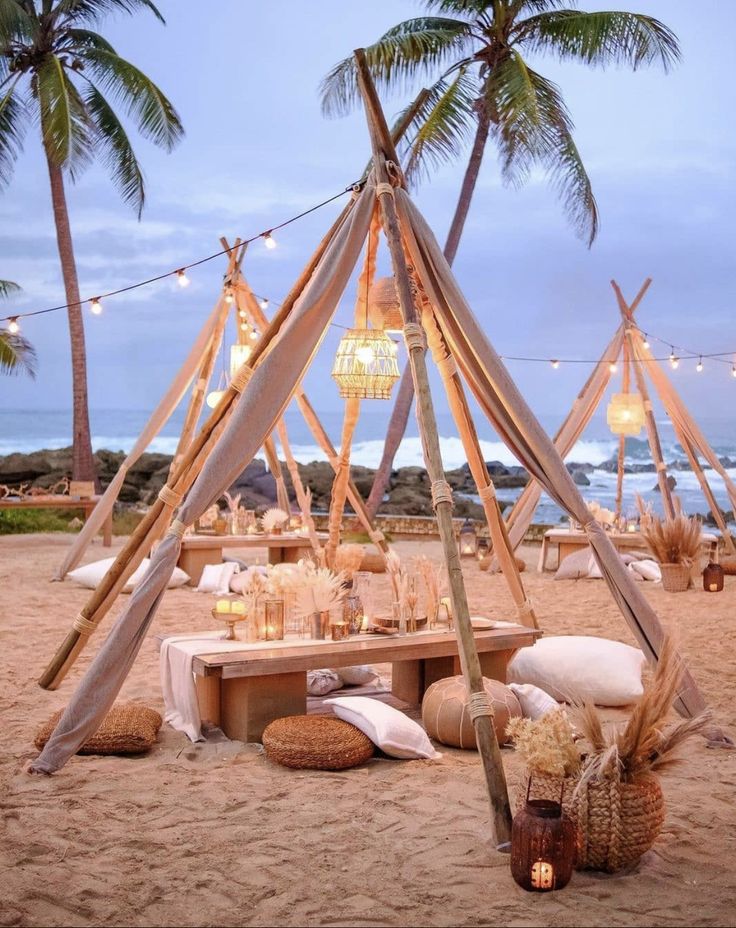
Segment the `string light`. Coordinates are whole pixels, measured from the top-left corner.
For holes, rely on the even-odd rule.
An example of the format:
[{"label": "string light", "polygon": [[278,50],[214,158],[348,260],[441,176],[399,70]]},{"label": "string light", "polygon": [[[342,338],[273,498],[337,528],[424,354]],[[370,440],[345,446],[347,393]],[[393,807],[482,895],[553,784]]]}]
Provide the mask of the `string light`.
[{"label": "string light", "polygon": [[650,348],[650,343],[647,337],[646,333],[643,333],[643,340],[642,345],[645,350],[649,350]]},{"label": "string light", "polygon": [[736,364],[734,365],[732,365],[731,372],[732,376],[736,378]]},{"label": "string light", "polygon": [[7,329],[10,334],[14,335],[19,333],[20,327],[17,316],[12,316],[14,317],[9,317]]},{"label": "string light", "polygon": [[186,273],[186,269],[183,268],[176,271],[177,281],[181,288],[185,288],[189,286],[190,280]]},{"label": "string light", "polygon": [[247,317],[247,313],[244,309],[240,309],[238,313],[239,317],[242,319],[246,319]]},{"label": "string light", "polygon": [[553,369],[558,369],[560,365],[560,361],[556,359],[551,359],[550,363]]},{"label": "string light", "polygon": [[[234,301],[234,296],[231,289],[227,289],[225,296],[225,302],[230,306]],[[241,313],[242,316],[242,310]]]},{"label": "string light", "polygon": [[700,357],[698,362],[696,366],[696,371],[699,373],[703,371],[703,367],[704,367],[702,359],[702,357]]},{"label": "string light", "polygon": [[277,242],[273,237],[271,231],[267,231],[262,235],[266,248],[272,250],[277,247]]},{"label": "string light", "polygon": [[256,329],[255,328],[250,332],[250,338],[255,341],[258,337],[258,333]]},{"label": "string light", "polygon": [[674,346],[671,346],[671,352],[669,358],[669,362],[672,368],[673,369],[677,369],[679,365],[679,358],[676,357],[674,353]]},{"label": "string light", "polygon": [[103,312],[103,308],[99,297],[94,297],[90,302],[90,311],[95,315],[99,315]]},{"label": "string light", "polygon": [[240,330],[244,332],[248,332],[249,326],[247,322],[241,322],[240,325]]},{"label": "string light", "polygon": [[609,372],[613,374],[617,372],[618,368],[617,364],[614,362],[610,362],[609,365]]},{"label": "string light", "polygon": [[266,297],[264,297],[259,300],[259,304],[262,310],[267,310],[269,306],[269,299]]}]

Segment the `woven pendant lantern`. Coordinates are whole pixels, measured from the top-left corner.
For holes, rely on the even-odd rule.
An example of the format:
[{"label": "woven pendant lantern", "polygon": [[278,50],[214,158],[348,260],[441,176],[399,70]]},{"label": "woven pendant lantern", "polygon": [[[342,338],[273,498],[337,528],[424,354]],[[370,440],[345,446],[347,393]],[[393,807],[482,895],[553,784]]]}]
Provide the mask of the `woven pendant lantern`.
[{"label": "woven pendant lantern", "polygon": [[639,434],[645,422],[645,413],[642,399],[638,393],[619,393],[613,395],[607,407],[607,424],[613,434],[634,436]]},{"label": "woven pendant lantern", "polygon": [[230,348],[230,378],[234,377],[243,364],[247,362],[252,354],[252,346],[244,344],[233,344]]},{"label": "woven pendant lantern", "polygon": [[394,277],[377,278],[371,285],[368,296],[368,316],[373,326],[387,333],[397,334],[403,332],[403,320],[398,295],[396,289]]},{"label": "woven pendant lantern", "polygon": [[373,399],[389,399],[394,385],[400,376],[397,359],[397,345],[381,330],[364,328],[366,329],[348,329],[339,343],[333,367],[332,376],[338,384],[341,397],[346,398]]}]

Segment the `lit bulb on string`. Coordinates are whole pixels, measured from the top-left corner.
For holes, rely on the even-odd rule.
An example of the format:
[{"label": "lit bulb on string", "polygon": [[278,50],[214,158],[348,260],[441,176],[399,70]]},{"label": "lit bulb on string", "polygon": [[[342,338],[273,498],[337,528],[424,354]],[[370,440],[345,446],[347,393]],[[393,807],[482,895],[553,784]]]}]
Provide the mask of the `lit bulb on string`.
[{"label": "lit bulb on string", "polygon": [[258,338],[258,333],[256,329],[255,328],[251,331],[250,335],[250,339],[255,340]]},{"label": "lit bulb on string", "polygon": [[240,325],[240,330],[244,332],[248,332],[249,326],[247,322],[241,322]]},{"label": "lit bulb on string", "polygon": [[229,305],[231,305],[234,301],[234,296],[231,290],[227,290],[225,296],[225,302]]},{"label": "lit bulb on string", "polygon": [[609,362],[609,372],[613,374],[617,372],[618,368],[616,363],[615,362],[611,362],[610,364]]},{"label": "lit bulb on string", "polygon": [[268,310],[269,303],[269,299],[266,297],[264,297],[259,300],[259,304],[261,308],[265,311],[267,308]]},{"label": "lit bulb on string", "polygon": [[7,329],[9,333],[13,335],[18,334],[20,330],[20,326],[18,320],[18,316],[14,317],[9,317]]},{"label": "lit bulb on string", "polygon": [[645,350],[649,350],[650,348],[650,343],[647,337],[646,333],[644,333],[643,337],[642,346]]},{"label": "lit bulb on string", "polygon": [[266,248],[271,250],[276,248],[277,244],[270,231],[262,235]]},{"label": "lit bulb on string", "polygon": [[238,314],[241,319],[245,319],[247,318],[247,314],[246,310],[242,309],[238,310]]},{"label": "lit bulb on string", "polygon": [[183,267],[176,272],[178,285],[182,288],[188,287],[190,283],[190,280],[186,273],[186,271]]},{"label": "lit bulb on string", "polygon": [[732,376],[736,378],[736,365],[732,365],[732,367],[731,372]]},{"label": "lit bulb on string", "polygon": [[669,362],[672,368],[673,369],[677,369],[679,365],[679,358],[676,357],[674,353],[674,348],[672,348],[671,353],[669,358]]},{"label": "lit bulb on string", "polygon": [[99,315],[102,313],[103,309],[99,296],[90,300],[90,311],[95,315]]},{"label": "lit bulb on string", "polygon": [[549,362],[554,370],[558,369],[560,365],[560,361],[557,359],[553,359]]},{"label": "lit bulb on string", "polygon": [[696,371],[699,373],[703,371],[703,366],[704,368],[703,362],[701,357],[698,362],[696,366]]}]

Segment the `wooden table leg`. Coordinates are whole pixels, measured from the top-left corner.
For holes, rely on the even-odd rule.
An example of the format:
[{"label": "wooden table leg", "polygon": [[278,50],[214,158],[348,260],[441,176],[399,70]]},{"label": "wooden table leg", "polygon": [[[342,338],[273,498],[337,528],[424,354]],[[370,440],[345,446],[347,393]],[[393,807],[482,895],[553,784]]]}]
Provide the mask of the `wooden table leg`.
[{"label": "wooden table leg", "polygon": [[211,548],[182,548],[177,565],[189,575],[191,585],[197,586],[201,577],[204,567],[209,564],[217,564],[222,562],[222,549],[219,545]]},{"label": "wooden table leg", "polygon": [[417,705],[421,703],[425,688],[424,683],[424,661],[420,659],[397,661],[392,662],[392,681],[391,685],[392,693],[395,697],[411,705]]},{"label": "wooden table leg", "polygon": [[516,650],[500,650],[502,651],[484,652],[479,654],[482,674],[486,678],[497,680],[505,684],[507,680],[507,673],[508,663]]},{"label": "wooden table leg", "polygon": [[221,678],[217,676],[201,676],[197,673],[195,680],[200,716],[202,721],[208,721],[215,725],[220,726],[221,722]]},{"label": "wooden table leg", "polygon": [[281,674],[272,674],[256,677],[222,678],[220,688],[220,726],[227,737],[245,742],[256,742],[261,740],[264,729],[273,720],[292,715],[302,715],[306,713],[306,671]]},{"label": "wooden table leg", "polygon": [[[393,661],[392,666],[392,695],[411,705],[421,704],[425,692],[434,682],[446,678],[461,675],[462,671],[459,656],[447,656],[445,657],[400,661]],[[505,683],[507,679],[507,670],[508,664],[515,651],[510,649],[490,652],[481,652],[479,656],[482,673],[484,677]]]},{"label": "wooden table leg", "polygon": [[268,546],[268,564],[273,565],[284,563],[286,559],[286,551],[289,550],[282,547],[276,547]]},{"label": "wooden table leg", "polygon": [[546,560],[548,548],[548,539],[545,537],[543,537],[538,565],[538,572],[544,572],[546,567]]},{"label": "wooden table leg", "polygon": [[283,563],[292,563],[296,564],[300,560],[309,556],[311,549],[309,546],[300,547],[292,547],[281,548]]}]

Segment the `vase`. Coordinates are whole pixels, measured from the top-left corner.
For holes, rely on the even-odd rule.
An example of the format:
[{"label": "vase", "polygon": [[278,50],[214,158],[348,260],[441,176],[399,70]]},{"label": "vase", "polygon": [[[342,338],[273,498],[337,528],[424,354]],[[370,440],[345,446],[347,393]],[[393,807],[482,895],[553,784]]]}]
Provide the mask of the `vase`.
[{"label": "vase", "polygon": [[329,611],[315,612],[310,615],[310,628],[311,638],[318,640],[324,640],[329,629],[330,621],[330,614]]}]

